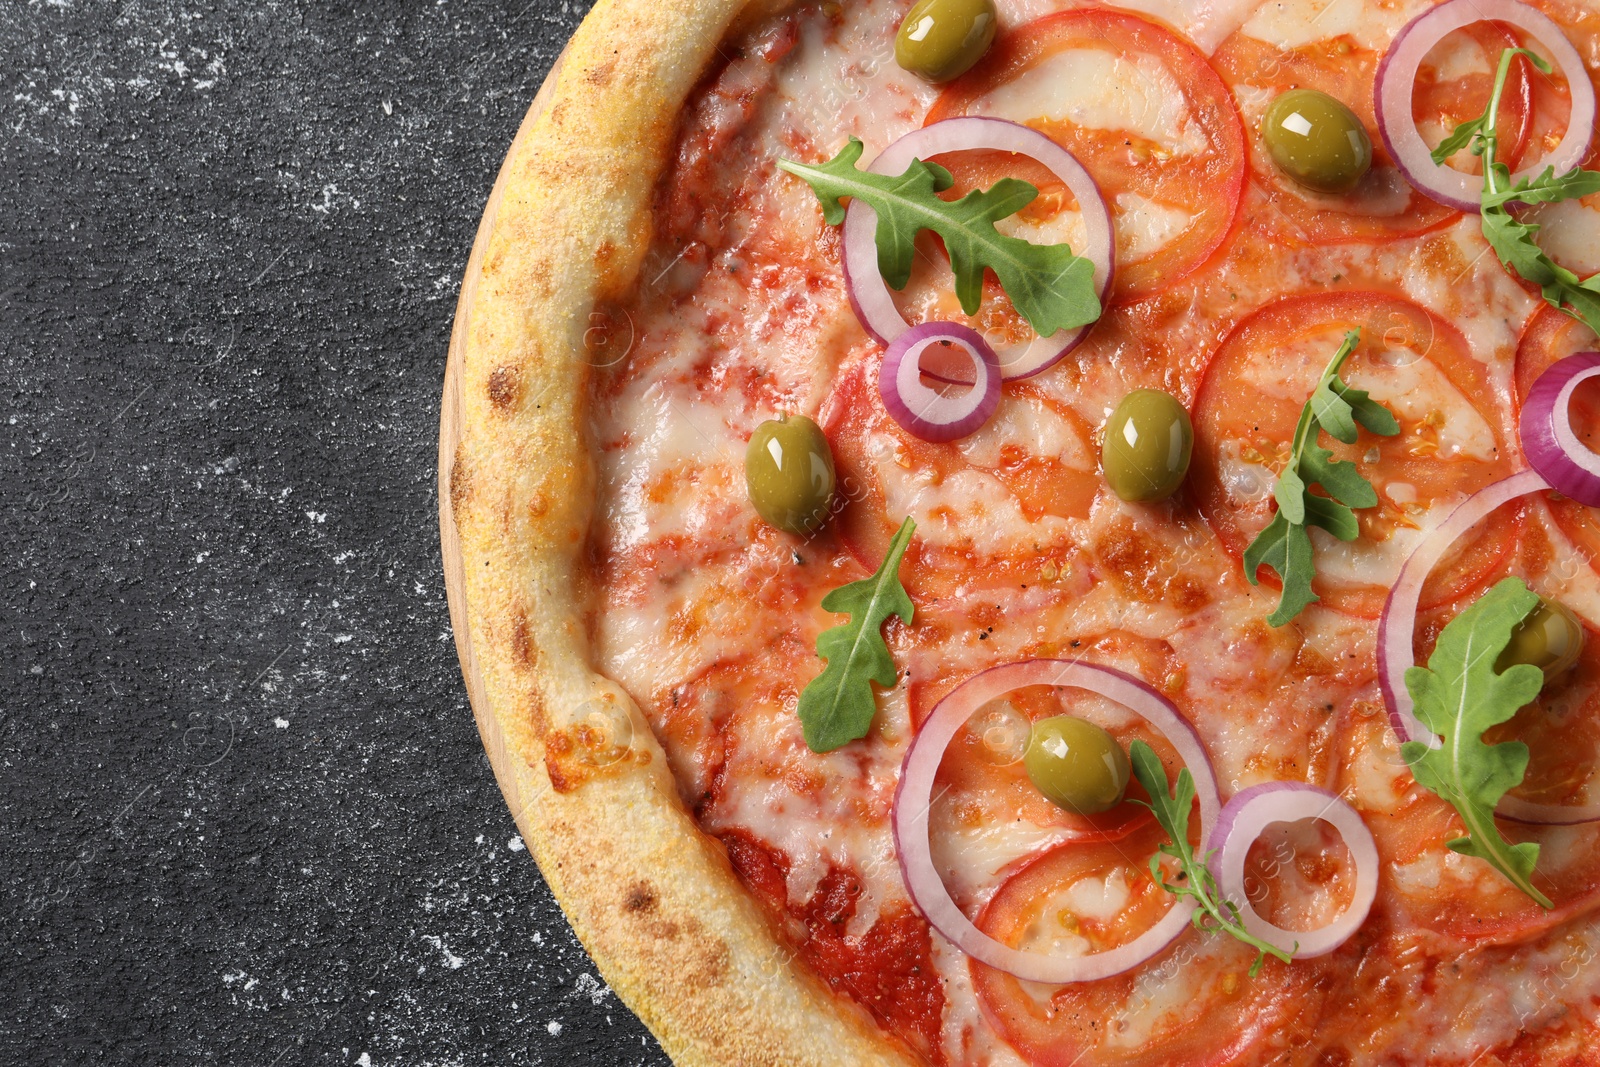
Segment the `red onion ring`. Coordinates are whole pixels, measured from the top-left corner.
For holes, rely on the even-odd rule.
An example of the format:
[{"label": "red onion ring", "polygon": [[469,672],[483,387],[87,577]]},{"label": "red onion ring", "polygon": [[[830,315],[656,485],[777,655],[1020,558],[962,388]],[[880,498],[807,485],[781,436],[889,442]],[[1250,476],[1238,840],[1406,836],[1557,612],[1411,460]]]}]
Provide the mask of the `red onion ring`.
[{"label": "red onion ring", "polygon": [[1375,109],[1380,135],[1392,159],[1413,186],[1431,198],[1450,207],[1477,213],[1484,179],[1432,161],[1430,150],[1413,121],[1412,101],[1418,70],[1425,55],[1449,33],[1481,21],[1507,22],[1529,33],[1545,46],[1571,87],[1571,109],[1567,130],[1557,147],[1543,159],[1515,173],[1513,182],[1553,167],[1559,175],[1581,164],[1591,143],[1596,112],[1596,94],[1580,55],[1554,20],[1518,0],[1448,0],[1414,18],[1395,37],[1380,64],[1375,81]]},{"label": "red onion ring", "polygon": [[[879,373],[879,387],[887,412],[907,431],[924,440],[939,443],[956,440],[974,432],[991,418],[999,403],[1001,391],[1001,372],[996,354],[978,333],[966,326],[948,322],[929,322],[906,330],[890,344]],[[920,363],[925,350],[937,344],[941,355],[953,355],[952,348],[969,358],[972,372],[971,386],[961,395],[948,396],[921,383],[925,370]]]},{"label": "red onion ring", "polygon": [[1082,957],[1056,957],[1012,948],[986,935],[964,914],[949,894],[933,861],[927,822],[935,776],[947,747],[972,714],[991,701],[1028,685],[1076,686],[1113,700],[1140,714],[1173,745],[1194,778],[1201,811],[1202,841],[1210,840],[1220,807],[1215,777],[1198,734],[1171,702],[1145,683],[1113,669],[1076,661],[1031,659],[989,668],[966,680],[937,704],[906,753],[892,812],[893,832],[902,873],[915,906],[939,933],[973,959],[1024,980],[1052,984],[1091,981],[1124,972],[1154,956],[1172,942],[1189,925],[1193,902],[1176,899],[1161,920],[1134,940],[1110,950]]},{"label": "red onion ring", "polygon": [[1589,351],[1576,354],[1559,360],[1540,375],[1524,401],[1518,433],[1528,462],[1554,489],[1582,504],[1592,507],[1600,506],[1600,457],[1580,442],[1571,424],[1570,402],[1575,389],[1584,381],[1600,375],[1600,352]]},{"label": "red onion ring", "polygon": [[[1325,955],[1343,943],[1364,924],[1376,897],[1380,862],[1374,838],[1357,811],[1337,795],[1307,784],[1296,782],[1270,782],[1248,788],[1232,797],[1223,809],[1208,847],[1215,850],[1208,863],[1223,896],[1238,907],[1240,920],[1248,932],[1299,959]],[[1254,908],[1246,891],[1244,869],[1250,847],[1272,823],[1314,818],[1328,822],[1339,832],[1352,856],[1356,874],[1354,896],[1348,907],[1332,922],[1313,931],[1288,931],[1266,920]]]},{"label": "red onion ring", "polygon": [[[1087,248],[1081,252],[1093,263],[1095,280],[1102,303],[1109,293],[1114,263],[1114,240],[1110,213],[1092,177],[1072,155],[1041,133],[1026,126],[994,118],[968,116],[943,120],[907,134],[882,151],[868,169],[874,173],[899,175],[916,159],[924,159],[950,152],[986,149],[1024,154],[1044,165],[1066,184],[1078,202],[1087,230]],[[842,263],[851,305],[864,329],[886,346],[911,327],[894,304],[892,295],[879,270],[875,237],[877,216],[870,206],[856,198],[849,203],[844,228]],[[1051,367],[1084,338],[1092,324],[1034,339],[1026,346],[1013,346],[997,353],[1005,382],[1033,376]]]}]

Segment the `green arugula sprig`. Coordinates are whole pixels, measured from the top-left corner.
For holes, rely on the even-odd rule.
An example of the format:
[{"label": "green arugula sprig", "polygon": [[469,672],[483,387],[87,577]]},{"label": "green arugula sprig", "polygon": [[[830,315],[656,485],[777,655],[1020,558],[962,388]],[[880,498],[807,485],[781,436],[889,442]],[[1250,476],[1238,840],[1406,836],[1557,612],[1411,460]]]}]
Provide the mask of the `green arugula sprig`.
[{"label": "green arugula sprig", "polygon": [[1432,153],[1433,162],[1442,165],[1447,158],[1466,147],[1483,159],[1484,182],[1481,200],[1481,230],[1502,263],[1526,280],[1541,287],[1543,298],[1551,305],[1600,333],[1600,275],[1584,279],[1551,260],[1539,247],[1534,239],[1541,226],[1520,221],[1508,210],[1511,203],[1529,204],[1553,203],[1600,192],[1600,173],[1576,168],[1558,177],[1550,166],[1542,174],[1513,183],[1508,167],[1496,158],[1498,144],[1495,119],[1513,58],[1520,55],[1546,74],[1553,70],[1549,62],[1526,48],[1507,48],[1501,54],[1489,103],[1484,113],[1457,126]]},{"label": "green arugula sprig", "polygon": [[877,708],[872,681],[883,687],[893,687],[899,675],[880,628],[890,615],[898,615],[907,625],[913,621],[914,605],[898,579],[898,570],[916,525],[909,515],[890,543],[884,562],[873,576],[832,590],[820,602],[824,610],[850,614],[850,621],[822,632],[815,641],[818,654],[827,661],[824,670],[803,689],[797,706],[807,746],[816,753],[827,752],[866,735]]},{"label": "green arugula sprig", "polygon": [[1179,898],[1188,897],[1197,904],[1192,916],[1192,926],[1204,933],[1227,933],[1257,950],[1257,957],[1249,971],[1251,978],[1258,975],[1268,954],[1289,963],[1293,954],[1254,936],[1241,925],[1238,905],[1222,896],[1204,856],[1197,857],[1188,841],[1189,820],[1196,793],[1193,777],[1186,767],[1179,771],[1175,792],[1170,794],[1166,772],[1159,758],[1148,744],[1135,739],[1130,746],[1130,759],[1134,776],[1150,796],[1150,802],[1132,801],[1149,809],[1171,841],[1160,846],[1160,853],[1178,860],[1183,881],[1178,883],[1167,882],[1160,866],[1160,855],[1151,856],[1150,873],[1157,883]]},{"label": "green arugula sprig", "polygon": [[[1370,508],[1378,503],[1377,493],[1352,463],[1336,460],[1331,452],[1316,443],[1319,428],[1346,445],[1357,442],[1357,424],[1376,434],[1389,437],[1400,432],[1398,423],[1388,409],[1370,398],[1366,391],[1353,388],[1338,377],[1341,367],[1359,341],[1359,330],[1352,330],[1327,366],[1302,411],[1293,437],[1289,459],[1273,490],[1278,509],[1270,524],[1247,546],[1243,558],[1244,572],[1251,584],[1259,584],[1258,567],[1266,565],[1280,575],[1282,591],[1278,607],[1267,619],[1272,626],[1283,626],[1307,605],[1320,599],[1310,588],[1316,570],[1308,526],[1318,526],[1343,541],[1355,540],[1360,530],[1352,508]],[[1328,496],[1314,495],[1309,487],[1319,484]]]},{"label": "green arugula sprig", "polygon": [[1417,782],[1457,808],[1468,834],[1446,842],[1453,851],[1485,860],[1545,909],[1553,903],[1530,882],[1540,848],[1534,841],[1512,845],[1499,834],[1493,812],[1505,793],[1522,782],[1529,759],[1528,745],[1518,740],[1486,745],[1481,738],[1486,730],[1509,719],[1539,694],[1544,680],[1539,667],[1520,663],[1498,673],[1494,667],[1517,625],[1537,606],[1539,599],[1519,578],[1504,578],[1442,629],[1427,667],[1413,666],[1406,671],[1405,682],[1414,702],[1416,717],[1443,740],[1439,749],[1415,740],[1400,746]]},{"label": "green arugula sprig", "polygon": [[945,201],[936,195],[954,183],[946,168],[916,159],[900,176],[881,175],[856,168],[863,151],[862,142],[853,136],[832,160],[819,165],[779,159],[778,167],[807,181],[819,197],[827,223],[839,226],[846,216],[842,198],[860,198],[877,213],[876,241],[880,274],[893,289],[904,289],[910,278],[916,233],[927,228],[943,239],[955,278],[955,291],[965,314],[974,315],[981,305],[984,268],[992,269],[1018,312],[1041,337],[1098,320],[1102,310],[1089,260],[1074,254],[1067,245],[1037,245],[1001,234],[993,224],[1029,205],[1038,195],[1037,187],[1015,178],[1002,178],[987,190],[975,190],[955,201]]}]

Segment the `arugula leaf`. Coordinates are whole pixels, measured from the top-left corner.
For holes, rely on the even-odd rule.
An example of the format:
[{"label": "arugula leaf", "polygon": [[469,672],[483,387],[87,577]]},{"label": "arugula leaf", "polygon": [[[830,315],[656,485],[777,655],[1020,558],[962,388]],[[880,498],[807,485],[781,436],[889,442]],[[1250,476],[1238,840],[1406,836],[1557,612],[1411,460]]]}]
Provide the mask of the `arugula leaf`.
[{"label": "arugula leaf", "polygon": [[1483,114],[1460,124],[1431,154],[1435,162],[1442,165],[1446,158],[1465,147],[1483,158],[1484,184],[1481,199],[1481,230],[1502,263],[1527,281],[1539,286],[1546,302],[1600,334],[1600,274],[1585,280],[1551,260],[1535,242],[1540,225],[1523,222],[1510,212],[1509,205],[1553,203],[1600,192],[1600,173],[1576,168],[1558,177],[1549,166],[1541,174],[1513,183],[1508,167],[1497,159],[1498,141],[1494,123],[1512,60],[1520,54],[1547,75],[1552,69],[1548,61],[1526,48],[1506,48],[1501,55],[1489,103]]},{"label": "arugula leaf", "polygon": [[[1318,526],[1342,541],[1352,541],[1360,534],[1353,509],[1377,506],[1377,493],[1352,463],[1336,460],[1331,452],[1316,443],[1319,428],[1344,444],[1356,443],[1359,425],[1376,434],[1393,437],[1400,429],[1391,411],[1337,377],[1342,366],[1359,341],[1359,330],[1352,330],[1323,372],[1299,417],[1289,459],[1273,490],[1278,509],[1272,521],[1246,548],[1243,559],[1245,575],[1252,585],[1259,584],[1258,567],[1268,566],[1279,575],[1283,587],[1278,607],[1267,619],[1272,626],[1282,626],[1319,598],[1310,587],[1316,571],[1308,526]],[[1312,495],[1310,486],[1319,484],[1328,495]]]},{"label": "arugula leaf", "polygon": [[1443,739],[1437,750],[1420,741],[1408,741],[1400,747],[1418,783],[1456,807],[1469,834],[1446,843],[1451,850],[1485,860],[1545,909],[1554,905],[1530,882],[1540,847],[1532,841],[1512,845],[1502,837],[1494,821],[1494,809],[1508,790],[1522,782],[1529,759],[1528,746],[1519,740],[1487,745],[1481,739],[1487,729],[1508,720],[1540,693],[1544,679],[1539,667],[1519,663],[1498,674],[1494,666],[1516,627],[1537,605],[1540,598],[1515,577],[1502,580],[1442,629],[1426,668],[1414,666],[1406,671],[1405,682],[1415,704],[1416,718]]},{"label": "arugula leaf", "polygon": [[1134,740],[1130,746],[1130,759],[1134,775],[1150,796],[1150,802],[1132,801],[1150,809],[1171,843],[1160,845],[1160,853],[1179,860],[1183,883],[1168,883],[1160,867],[1160,855],[1150,857],[1150,872],[1156,882],[1179,898],[1190,897],[1196,904],[1191,923],[1202,933],[1226,933],[1257,949],[1257,957],[1249,971],[1251,978],[1258,975],[1268,954],[1287,962],[1291,962],[1292,954],[1249,933],[1239,921],[1239,908],[1235,902],[1223,898],[1204,857],[1196,857],[1188,841],[1188,826],[1197,788],[1188,768],[1180,769],[1174,793],[1170,794],[1165,769],[1151,747],[1141,740]]},{"label": "arugula leaf", "polygon": [[892,613],[908,624],[913,621],[914,605],[898,579],[898,569],[916,525],[909,515],[891,542],[883,564],[874,576],[831,590],[820,603],[824,610],[850,614],[850,621],[824,631],[816,640],[817,654],[827,661],[825,669],[802,690],[797,707],[808,748],[821,754],[866,735],[877,707],[871,681],[885,688],[896,684],[897,670],[880,628]]},{"label": "arugula leaf", "polygon": [[916,232],[927,228],[942,238],[954,273],[956,293],[965,314],[976,314],[981,304],[984,268],[991,268],[1017,311],[1041,337],[1096,321],[1102,312],[1089,259],[1075,255],[1067,245],[1037,245],[999,233],[993,223],[1026,207],[1039,195],[1035,186],[1015,178],[1002,178],[986,191],[974,190],[953,203],[935,195],[953,185],[952,175],[942,167],[916,159],[900,176],[880,175],[855,167],[864,149],[861,141],[853,136],[833,159],[817,166],[780,158],[778,167],[809,182],[821,202],[826,222],[838,226],[846,217],[842,198],[860,198],[877,214],[876,240],[880,272],[892,289],[903,290],[910,278]]}]

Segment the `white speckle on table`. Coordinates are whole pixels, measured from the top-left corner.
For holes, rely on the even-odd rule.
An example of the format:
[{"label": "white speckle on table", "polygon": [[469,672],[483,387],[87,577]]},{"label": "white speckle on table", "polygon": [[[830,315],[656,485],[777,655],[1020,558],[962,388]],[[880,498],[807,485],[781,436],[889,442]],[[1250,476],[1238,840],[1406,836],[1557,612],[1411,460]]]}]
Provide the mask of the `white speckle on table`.
[{"label": "white speckle on table", "polygon": [[518,835],[511,838],[507,845],[508,850],[512,852],[519,852],[524,850],[525,846],[522,838]]},{"label": "white speckle on table", "polygon": [[454,970],[461,968],[468,961],[464,958],[453,954],[444,943],[442,937],[428,935],[424,935],[423,940],[431,942],[441,953],[448,968]]},{"label": "white speckle on table", "polygon": [[597,1007],[604,1003],[611,993],[609,989],[596,975],[588,973],[581,973],[575,981],[572,996],[587,996],[592,1005]]},{"label": "white speckle on table", "polygon": [[274,724],[278,729],[287,729],[290,724],[287,719],[280,717],[275,717]]},{"label": "white speckle on table", "polygon": [[562,1025],[559,1021],[551,1020],[546,1027],[548,1033],[552,1036],[558,1036],[562,1030]]}]

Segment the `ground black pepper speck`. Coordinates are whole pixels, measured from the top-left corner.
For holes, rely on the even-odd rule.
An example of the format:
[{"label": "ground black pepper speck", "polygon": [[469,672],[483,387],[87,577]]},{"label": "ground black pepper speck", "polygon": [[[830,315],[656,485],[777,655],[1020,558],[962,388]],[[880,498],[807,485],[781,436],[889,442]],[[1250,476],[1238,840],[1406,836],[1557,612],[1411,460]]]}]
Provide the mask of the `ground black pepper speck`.
[{"label": "ground black pepper speck", "polygon": [[0,1064],[666,1064],[651,1038],[597,977],[521,846],[477,739],[454,657],[440,571],[433,484],[439,389],[459,278],[487,191],[525,108],[586,6],[542,0],[14,0],[0,5],[0,467],[6,648],[0,679]]}]

